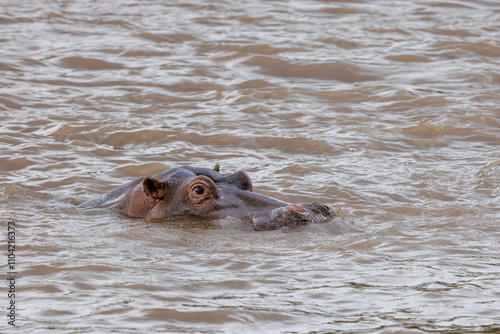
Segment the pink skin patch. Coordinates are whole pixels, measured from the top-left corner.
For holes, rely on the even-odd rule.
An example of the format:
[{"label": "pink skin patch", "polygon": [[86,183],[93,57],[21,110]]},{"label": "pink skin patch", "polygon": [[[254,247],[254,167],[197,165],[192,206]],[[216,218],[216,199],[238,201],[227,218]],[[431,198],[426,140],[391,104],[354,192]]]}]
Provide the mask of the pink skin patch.
[{"label": "pink skin patch", "polygon": [[292,204],[287,207],[287,208],[297,212],[300,213],[305,213],[308,212],[304,209],[296,205]]}]

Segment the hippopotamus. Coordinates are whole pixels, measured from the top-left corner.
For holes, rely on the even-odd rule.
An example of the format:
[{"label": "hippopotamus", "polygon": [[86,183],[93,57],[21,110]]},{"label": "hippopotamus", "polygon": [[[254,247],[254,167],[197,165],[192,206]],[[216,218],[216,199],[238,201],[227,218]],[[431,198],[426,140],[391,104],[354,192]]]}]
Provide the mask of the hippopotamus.
[{"label": "hippopotamus", "polygon": [[82,203],[79,207],[86,208],[92,208],[106,206],[115,206],[128,216],[136,218],[164,218],[188,216],[194,216],[209,220],[215,220],[228,217],[240,219],[244,222],[251,225],[257,231],[278,229],[286,226],[291,227],[312,223],[323,223],[331,220],[335,215],[329,207],[318,202],[314,202],[307,204],[292,204],[270,197],[252,192],[252,181],[246,172],[240,171],[229,174],[219,173],[219,163],[212,169],[187,166],[173,168],[151,176],[139,177],[102,195]]}]

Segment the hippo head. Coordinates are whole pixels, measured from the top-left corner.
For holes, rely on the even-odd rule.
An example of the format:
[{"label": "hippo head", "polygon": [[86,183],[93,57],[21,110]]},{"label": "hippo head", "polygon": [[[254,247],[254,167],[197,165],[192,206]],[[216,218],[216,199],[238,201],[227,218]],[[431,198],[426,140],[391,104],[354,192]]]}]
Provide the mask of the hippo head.
[{"label": "hippo head", "polygon": [[82,207],[94,207],[109,204],[115,204],[128,216],[139,218],[162,218],[186,216],[195,216],[207,219],[219,219],[227,217],[232,217],[240,219],[251,225],[255,230],[268,230],[301,224],[326,222],[334,216],[331,209],[317,202],[295,205],[252,192],[252,182],[247,173],[240,171],[230,174],[220,174],[218,164],[214,169],[200,168],[188,166],[170,169],[155,175],[137,179],[95,199],[83,203]]}]

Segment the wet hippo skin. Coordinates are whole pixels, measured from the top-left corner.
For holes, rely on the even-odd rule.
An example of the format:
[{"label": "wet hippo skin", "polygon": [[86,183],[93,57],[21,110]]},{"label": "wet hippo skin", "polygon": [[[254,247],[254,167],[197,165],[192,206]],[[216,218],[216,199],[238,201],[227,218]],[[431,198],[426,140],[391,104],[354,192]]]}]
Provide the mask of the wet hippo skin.
[{"label": "wet hippo skin", "polygon": [[294,226],[312,223],[321,223],[329,221],[334,217],[334,213],[329,207],[318,202],[313,202],[309,204],[292,204],[273,198],[252,192],[252,183],[250,178],[243,170],[230,174],[219,173],[219,164],[213,169],[185,166],[177,168],[173,168],[151,176],[141,177],[114,189],[105,194],[82,203],[79,207],[90,208],[105,206],[116,206],[128,216],[138,218],[163,218],[187,216],[195,216],[210,220],[231,217],[239,219],[252,226],[256,230],[272,230],[287,226]]}]

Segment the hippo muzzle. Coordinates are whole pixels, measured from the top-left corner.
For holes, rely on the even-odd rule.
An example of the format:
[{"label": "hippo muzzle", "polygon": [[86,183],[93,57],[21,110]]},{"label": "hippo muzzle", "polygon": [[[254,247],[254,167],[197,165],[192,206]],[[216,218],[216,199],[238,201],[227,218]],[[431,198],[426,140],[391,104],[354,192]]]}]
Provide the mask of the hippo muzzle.
[{"label": "hippo muzzle", "polygon": [[334,218],[334,213],[329,207],[318,202],[307,204],[293,204],[252,192],[252,182],[247,173],[240,171],[230,174],[220,173],[218,163],[214,169],[201,168],[186,166],[170,169],[155,175],[138,178],[111,191],[81,204],[81,208],[92,208],[106,206],[116,206],[128,216],[136,218],[165,218],[187,216],[195,216],[205,219],[237,218],[249,224],[256,230],[273,230],[287,226],[291,227],[305,224],[326,222]]}]

